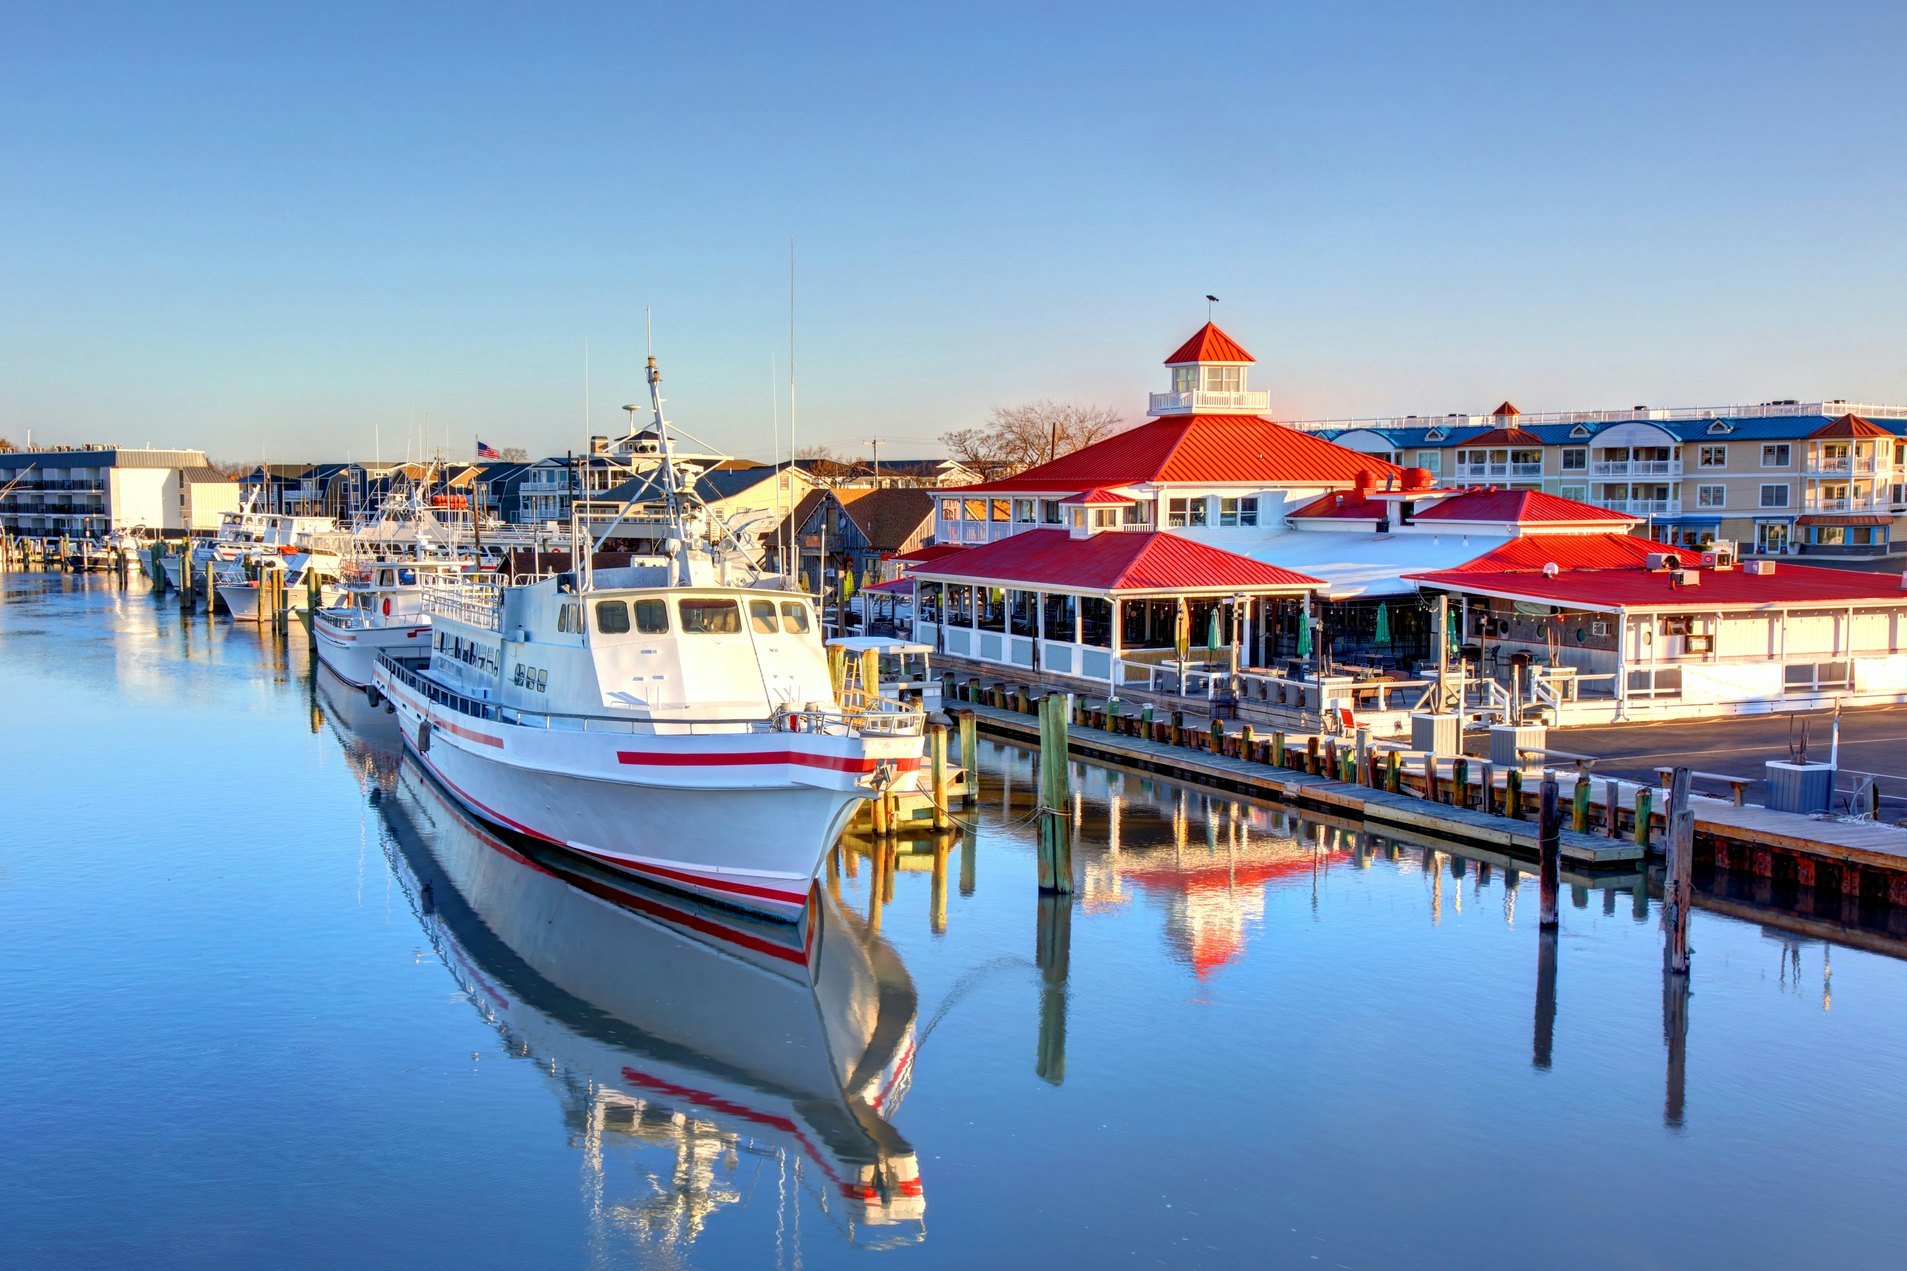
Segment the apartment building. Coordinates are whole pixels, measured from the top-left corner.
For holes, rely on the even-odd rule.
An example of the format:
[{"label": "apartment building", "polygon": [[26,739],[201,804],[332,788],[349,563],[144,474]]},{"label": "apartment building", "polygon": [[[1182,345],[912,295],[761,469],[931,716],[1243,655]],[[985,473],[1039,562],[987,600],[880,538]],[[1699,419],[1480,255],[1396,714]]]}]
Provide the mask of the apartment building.
[{"label": "apartment building", "polygon": [[203,451],[138,449],[91,445],[69,450],[0,453],[0,530],[10,535],[40,538],[103,536],[122,529],[144,528],[155,531],[184,531],[236,502],[236,486],[209,468]]},{"label": "apartment building", "polygon": [[1400,466],[1425,469],[1446,485],[1480,484],[1548,492],[1642,518],[1647,534],[1682,547],[1732,541],[1744,553],[1800,555],[1886,565],[1907,552],[1907,407],[1785,401],[1745,407],[1524,415],[1506,401],[1490,415],[1355,421],[1302,421],[1291,425]]}]

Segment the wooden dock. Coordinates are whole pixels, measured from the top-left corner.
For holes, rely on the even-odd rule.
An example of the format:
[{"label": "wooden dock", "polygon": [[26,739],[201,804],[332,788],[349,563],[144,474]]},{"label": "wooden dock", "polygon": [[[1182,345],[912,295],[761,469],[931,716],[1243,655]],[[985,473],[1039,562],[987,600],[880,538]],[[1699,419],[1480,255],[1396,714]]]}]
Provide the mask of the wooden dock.
[{"label": "wooden dock", "polygon": [[[1156,718],[1148,724],[1108,715],[1106,704],[1086,702],[1069,735],[1069,753],[1133,771],[1161,775],[1348,818],[1380,833],[1387,825],[1413,838],[1536,853],[1536,818],[1495,815],[1452,795],[1456,759],[1433,759],[1382,740],[1374,744],[1403,761],[1394,791],[1304,770],[1311,752],[1326,742],[1307,735],[1282,735],[1285,767],[1270,759],[1266,740],[1227,722],[1181,714],[1174,729]],[[1696,859],[1723,871],[1744,871],[1800,888],[1831,888],[1861,903],[1907,907],[1907,828],[1785,813],[1697,796],[1693,802]],[[1563,830],[1562,858],[1589,869],[1633,868],[1660,850],[1666,835],[1667,791],[1644,783],[1595,778],[1585,792],[1586,832]],[[1038,721],[1026,710],[1038,690],[975,682],[945,696],[950,710],[970,709],[987,732],[1036,746]],[[1481,805],[1484,773],[1489,772],[1490,805],[1501,809],[1512,799],[1512,775],[1469,758],[1466,773]],[[1519,805],[1526,806],[1543,774],[1527,768],[1514,775]],[[1575,789],[1576,774],[1560,773],[1566,801]]]}]

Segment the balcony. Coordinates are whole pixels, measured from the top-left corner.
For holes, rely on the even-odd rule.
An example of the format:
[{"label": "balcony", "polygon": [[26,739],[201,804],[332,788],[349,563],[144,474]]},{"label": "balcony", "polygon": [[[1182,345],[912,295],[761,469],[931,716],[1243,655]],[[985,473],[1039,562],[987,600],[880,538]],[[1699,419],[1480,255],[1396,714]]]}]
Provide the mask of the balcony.
[{"label": "balcony", "polygon": [[1598,478],[1658,477],[1679,477],[1683,475],[1683,463],[1680,459],[1659,460],[1597,461],[1591,467],[1591,474]]},{"label": "balcony", "polygon": [[1683,512],[1680,498],[1662,498],[1658,499],[1604,499],[1599,501],[1600,506],[1631,516],[1660,518],[1679,516]]},{"label": "balcony", "polygon": [[1507,479],[1536,479],[1542,477],[1542,464],[1538,462],[1494,462],[1490,463],[1458,463],[1454,465],[1453,478],[1460,479],[1502,480]]},{"label": "balcony", "polygon": [[1853,457],[1824,458],[1810,455],[1806,461],[1805,470],[1808,475],[1837,476],[1870,475],[1888,470],[1892,465],[1882,463],[1878,457],[1873,455]]},{"label": "balcony", "polygon": [[1149,415],[1185,414],[1196,411],[1231,412],[1254,414],[1267,412],[1270,407],[1268,391],[1219,392],[1192,390],[1177,392],[1155,393],[1149,394]]},{"label": "balcony", "polygon": [[1889,512],[1893,502],[1884,494],[1854,497],[1844,496],[1836,497],[1811,495],[1803,500],[1803,510],[1810,512]]}]

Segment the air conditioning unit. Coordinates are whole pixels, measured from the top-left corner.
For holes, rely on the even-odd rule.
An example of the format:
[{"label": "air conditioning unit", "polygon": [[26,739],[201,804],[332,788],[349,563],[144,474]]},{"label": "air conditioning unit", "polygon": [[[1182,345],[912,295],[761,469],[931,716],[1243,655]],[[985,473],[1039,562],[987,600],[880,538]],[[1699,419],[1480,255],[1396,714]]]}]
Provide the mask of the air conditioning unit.
[{"label": "air conditioning unit", "polygon": [[1671,571],[1670,575],[1672,585],[1679,587],[1692,587],[1700,585],[1701,578],[1699,570],[1677,569]]},{"label": "air conditioning unit", "polygon": [[1737,559],[1733,543],[1717,541],[1712,543],[1701,552],[1701,564],[1704,568],[1719,569],[1732,569]]},{"label": "air conditioning unit", "polygon": [[1776,571],[1776,562],[1772,560],[1756,559],[1745,562],[1744,568],[1749,574],[1764,575],[1773,575]]},{"label": "air conditioning unit", "polygon": [[1652,571],[1659,571],[1665,569],[1676,569],[1680,567],[1680,557],[1674,553],[1663,553],[1653,552],[1646,555],[1646,567]]}]

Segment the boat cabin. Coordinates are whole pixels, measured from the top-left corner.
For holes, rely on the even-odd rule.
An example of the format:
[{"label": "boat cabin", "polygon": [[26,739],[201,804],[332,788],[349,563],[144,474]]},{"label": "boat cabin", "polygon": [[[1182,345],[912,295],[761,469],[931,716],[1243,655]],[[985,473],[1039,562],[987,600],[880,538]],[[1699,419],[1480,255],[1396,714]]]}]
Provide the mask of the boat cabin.
[{"label": "boat cabin", "polygon": [[929,713],[940,710],[942,702],[941,684],[933,675],[931,664],[932,646],[899,639],[870,636],[830,638],[827,648],[844,650],[851,665],[868,652],[875,652],[878,658],[878,696],[915,705]]}]

